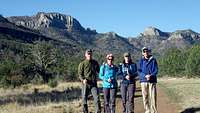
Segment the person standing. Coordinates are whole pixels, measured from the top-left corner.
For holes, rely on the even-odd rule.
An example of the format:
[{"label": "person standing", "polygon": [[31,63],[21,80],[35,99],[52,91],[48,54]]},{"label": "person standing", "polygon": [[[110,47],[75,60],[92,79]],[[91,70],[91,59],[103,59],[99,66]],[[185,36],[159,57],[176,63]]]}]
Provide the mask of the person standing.
[{"label": "person standing", "polygon": [[80,63],[78,67],[78,74],[80,79],[82,83],[82,93],[83,109],[83,113],[88,113],[88,107],[87,102],[89,93],[91,92],[93,96],[96,109],[95,113],[100,113],[101,111],[100,104],[99,93],[97,85],[97,76],[99,72],[99,65],[97,61],[93,59],[92,58],[92,51],[91,49],[87,49],[85,53],[85,60]]},{"label": "person standing", "polygon": [[131,56],[130,53],[124,53],[124,59],[122,64],[120,64],[119,69],[119,77],[121,80],[120,87],[122,100],[123,112],[124,113],[134,113],[134,95],[136,86],[135,83],[135,78],[137,75],[137,67],[136,63],[132,62]]},{"label": "person standing", "polygon": [[113,63],[114,57],[112,54],[108,54],[106,58],[107,59],[107,63],[103,64],[100,68],[99,78],[102,80],[103,80],[103,85],[104,101],[104,112],[107,113],[115,113],[115,104],[117,89],[117,82],[116,75],[118,70],[117,65],[116,67]]},{"label": "person standing", "polygon": [[138,69],[140,76],[139,75],[142,91],[143,101],[145,112],[146,113],[157,113],[157,96],[156,87],[157,79],[158,67],[156,59],[150,54],[151,52],[151,50],[149,48],[145,47],[142,48],[142,53],[143,55],[139,62],[139,67]]}]

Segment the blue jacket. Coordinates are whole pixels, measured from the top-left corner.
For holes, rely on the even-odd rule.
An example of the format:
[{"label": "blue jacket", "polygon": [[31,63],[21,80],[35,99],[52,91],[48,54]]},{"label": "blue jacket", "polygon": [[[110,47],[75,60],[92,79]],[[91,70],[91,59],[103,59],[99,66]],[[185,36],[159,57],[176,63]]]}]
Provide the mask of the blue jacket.
[{"label": "blue jacket", "polygon": [[[149,59],[145,59],[144,57],[141,58],[139,62],[139,66],[138,70],[140,75],[139,79],[140,77],[140,82],[144,82],[157,83],[157,79],[158,67],[156,59],[152,56],[151,55]],[[148,82],[147,79],[144,77],[147,75],[149,75],[147,74],[151,75],[150,79]]]},{"label": "blue jacket", "polygon": [[[116,88],[117,86],[117,82],[116,75],[117,77],[118,68],[114,65],[111,66],[111,67],[107,64],[103,64],[100,68],[99,77],[102,81],[103,79],[103,88]],[[109,82],[108,81],[109,77],[112,81],[111,83]]]},{"label": "blue jacket", "polygon": [[[122,83],[127,84],[131,84],[135,83],[135,78],[137,75],[137,65],[135,63],[129,64],[127,64],[127,65],[123,63],[124,64],[120,64],[119,69],[119,74],[118,74],[120,79],[122,80]],[[128,80],[125,78],[129,73],[130,77],[130,80]]]}]

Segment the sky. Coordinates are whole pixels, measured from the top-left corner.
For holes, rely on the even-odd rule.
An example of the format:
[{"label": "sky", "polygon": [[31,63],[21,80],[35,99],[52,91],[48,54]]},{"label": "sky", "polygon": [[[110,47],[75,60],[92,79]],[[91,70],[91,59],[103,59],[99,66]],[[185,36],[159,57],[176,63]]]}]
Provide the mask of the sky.
[{"label": "sky", "polygon": [[30,16],[35,15],[39,12],[56,12],[68,15],[70,15],[78,20],[84,28],[96,29],[96,31],[100,33],[111,32],[115,32],[120,35],[126,37],[135,37],[144,31],[144,29],[150,26],[156,27],[162,31],[168,32],[172,32],[176,30],[191,29],[195,31],[200,33],[200,0],[0,0],[0,14],[5,17],[12,16]]}]

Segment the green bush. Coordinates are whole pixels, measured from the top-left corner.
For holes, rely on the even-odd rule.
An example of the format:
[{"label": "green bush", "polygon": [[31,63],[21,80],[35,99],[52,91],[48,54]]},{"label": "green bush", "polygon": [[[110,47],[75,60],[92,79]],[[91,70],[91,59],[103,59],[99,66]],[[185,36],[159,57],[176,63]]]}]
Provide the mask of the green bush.
[{"label": "green bush", "polygon": [[163,54],[165,55],[159,58],[159,74],[160,76],[167,75],[175,77],[176,76],[182,76],[182,74],[183,74],[185,70],[185,66],[187,57],[188,56],[184,55],[184,51],[182,51],[178,49],[172,48],[174,49],[171,49],[165,52],[167,53]]},{"label": "green bush", "polygon": [[190,78],[191,77],[200,77],[200,45],[195,45],[190,48],[181,50],[174,48],[175,49],[171,49],[165,52],[165,54],[159,58],[158,62],[159,66],[159,76],[165,76],[165,75],[173,77],[186,77]]},{"label": "green bush", "polygon": [[190,50],[189,48],[189,53],[190,53],[187,60],[186,65],[185,63],[186,74],[188,78],[193,77],[200,77],[200,47],[199,45],[195,45],[197,46],[193,46]]},{"label": "green bush", "polygon": [[58,83],[56,79],[50,79],[48,83],[48,87],[49,86],[52,88],[57,87]]}]

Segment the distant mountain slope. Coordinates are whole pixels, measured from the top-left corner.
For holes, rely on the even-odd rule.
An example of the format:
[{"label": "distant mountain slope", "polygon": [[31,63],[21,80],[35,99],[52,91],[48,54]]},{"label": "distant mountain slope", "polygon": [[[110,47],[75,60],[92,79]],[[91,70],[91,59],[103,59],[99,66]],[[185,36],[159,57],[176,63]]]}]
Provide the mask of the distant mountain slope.
[{"label": "distant mountain slope", "polygon": [[[74,45],[66,42],[60,41],[62,40],[57,40],[53,38],[45,36],[39,32],[35,30],[27,28],[23,26],[19,26],[15,24],[10,22],[5,18],[1,16],[0,17],[0,40],[6,42],[4,41],[9,42],[9,40],[16,42],[20,42],[18,44],[22,43],[29,44],[34,44],[36,42],[44,41],[49,42],[56,46],[58,46],[58,48],[62,48],[65,52],[72,53],[79,52],[81,47],[78,45]],[[4,46],[1,46],[2,42],[1,44],[0,42],[0,47],[2,47]]]},{"label": "distant mountain slope", "polygon": [[[194,44],[200,44],[200,34],[189,29],[187,30],[178,30],[174,32],[164,32],[156,28],[152,27],[147,27],[142,34],[141,32],[137,37],[131,37],[127,38],[120,36],[113,32],[103,33],[97,33],[96,30],[92,30],[88,28],[86,29],[80,24],[78,20],[69,15],[66,15],[58,13],[48,13],[40,12],[33,16],[12,16],[7,18],[10,23],[13,23],[26,29],[28,33],[30,32],[38,34],[42,36],[48,37],[51,39],[58,40],[62,42],[76,46],[82,48],[92,48],[97,51],[102,53],[106,53],[111,52],[115,54],[120,54],[120,55],[124,52],[128,51],[134,54],[139,54],[142,47],[145,46],[151,47],[153,50],[153,52],[160,53],[164,50],[170,48],[183,48],[188,47]],[[8,21],[2,18],[1,21]],[[24,34],[23,32],[19,34]],[[17,34],[12,34],[15,35]]]}]

